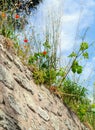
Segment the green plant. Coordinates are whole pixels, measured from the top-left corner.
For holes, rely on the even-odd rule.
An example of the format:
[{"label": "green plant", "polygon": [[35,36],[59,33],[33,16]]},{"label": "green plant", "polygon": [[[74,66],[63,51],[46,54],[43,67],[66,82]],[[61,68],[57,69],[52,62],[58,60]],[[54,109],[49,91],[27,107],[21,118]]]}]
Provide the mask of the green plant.
[{"label": "green plant", "polygon": [[79,74],[82,73],[82,68],[84,68],[80,65],[79,64],[79,63],[77,59],[81,57],[82,55],[84,59],[88,59],[89,57],[88,52],[86,51],[88,48],[89,47],[87,42],[82,42],[80,45],[80,47],[78,51],[78,53],[72,52],[69,56],[70,58],[74,58],[73,63],[72,61],[71,69],[73,73],[77,73],[76,72]]},{"label": "green plant", "polygon": [[[83,100],[86,96],[87,91],[86,88],[85,88],[70,80],[65,80],[63,84],[62,83],[63,87],[62,87],[64,92],[70,94],[74,95],[71,97],[73,98],[69,97],[66,97],[66,102],[69,102],[67,103],[72,102],[74,104],[79,103],[77,102],[81,103],[80,102],[82,103]],[[64,98],[64,100],[65,100],[65,99]]]},{"label": "green plant", "polygon": [[36,69],[33,73],[33,77],[36,84],[43,84],[44,82],[44,78],[46,75],[44,71]]},{"label": "green plant", "polygon": [[59,84],[60,87],[62,83],[68,75],[71,69],[73,73],[81,74],[83,69],[82,65],[79,64],[79,58],[81,58],[81,57],[85,59],[88,59],[89,58],[89,54],[88,54],[87,50],[89,47],[88,43],[86,42],[82,42],[80,45],[79,49],[78,49],[77,53],[73,51],[68,57],[72,59],[72,62],[70,67],[68,67],[67,71],[63,77],[62,78]]},{"label": "green plant", "polygon": [[50,86],[54,83],[56,82],[56,72],[53,68],[49,70],[48,69],[46,70],[45,83],[46,84]]},{"label": "green plant", "polygon": [[53,60],[53,56],[51,52],[50,54],[51,48],[51,47],[48,41],[47,40],[43,43],[43,47],[44,51],[36,53],[33,54],[35,55],[30,55],[28,60],[28,64],[30,65],[33,64],[37,67],[39,68],[37,69],[44,71],[44,73],[46,73],[44,77],[44,83],[50,85],[54,83],[56,79],[56,74],[57,72],[55,68],[55,62],[57,62]]},{"label": "green plant", "polygon": [[78,108],[77,109],[77,113],[81,121],[85,121],[85,119],[88,108],[85,104],[79,104]]}]

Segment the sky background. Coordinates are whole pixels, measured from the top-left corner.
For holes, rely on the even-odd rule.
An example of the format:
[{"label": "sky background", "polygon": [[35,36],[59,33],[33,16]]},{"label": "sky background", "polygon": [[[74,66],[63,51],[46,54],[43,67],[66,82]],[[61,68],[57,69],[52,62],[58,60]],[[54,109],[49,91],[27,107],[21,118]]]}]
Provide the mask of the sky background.
[{"label": "sky background", "polygon": [[[44,40],[44,35],[46,31],[46,27],[47,25],[50,30],[51,26],[51,17],[56,21],[58,18],[60,21],[60,27],[59,32],[60,34],[59,39],[61,51],[61,57],[62,61],[66,61],[62,63],[64,64],[68,63],[68,59],[67,56],[72,52],[73,48],[74,48],[78,47],[81,42],[81,38],[83,35],[86,29],[88,28],[88,30],[86,34],[85,41],[87,41],[90,45],[93,41],[94,45],[93,46],[89,48],[89,60],[86,60],[84,63],[82,62],[85,66],[85,67],[81,76],[80,77],[80,83],[88,88],[90,94],[92,93],[93,83],[95,79],[95,41],[95,0],[72,0],[43,0],[43,4],[42,2],[37,8],[37,10],[33,11],[30,16],[28,16],[29,23],[24,32],[26,35],[27,33],[27,27],[28,29],[28,36],[32,35],[31,34],[31,27],[35,26],[35,31],[37,35],[38,33],[41,37],[43,36],[42,40]],[[71,77],[75,77],[72,74],[71,72]]]}]

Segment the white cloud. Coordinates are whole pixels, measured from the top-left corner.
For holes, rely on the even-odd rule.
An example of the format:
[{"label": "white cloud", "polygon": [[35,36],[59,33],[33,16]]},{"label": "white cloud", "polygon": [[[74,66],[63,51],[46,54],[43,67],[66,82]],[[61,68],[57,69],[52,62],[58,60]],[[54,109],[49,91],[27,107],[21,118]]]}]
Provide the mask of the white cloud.
[{"label": "white cloud", "polygon": [[[78,33],[89,26],[94,22],[94,11],[90,8],[94,8],[95,6],[95,2],[94,0],[90,0],[90,3],[89,0],[85,0],[85,2],[82,0],[78,1],[68,0],[52,0],[52,3],[51,0],[45,0],[39,7],[38,5],[38,10],[36,11],[34,16],[31,21],[32,21],[32,24],[36,26],[36,31],[42,35],[42,31],[43,32],[47,31],[45,29],[47,23],[48,25],[49,30],[51,28],[51,24],[49,16],[50,14],[54,19],[59,18],[61,20],[61,24],[60,37],[61,47],[64,52],[66,51],[70,51],[72,48],[75,41],[75,38]],[[77,29],[78,21],[79,23],[79,28],[78,30]],[[77,41],[79,39],[78,35],[77,37]],[[76,29],[77,31],[78,31],[77,34],[76,33]]]},{"label": "white cloud", "polygon": [[91,78],[92,78],[94,73],[93,74],[94,67],[92,62],[87,62],[86,66],[85,66],[82,74],[82,78],[86,80],[90,77]]}]

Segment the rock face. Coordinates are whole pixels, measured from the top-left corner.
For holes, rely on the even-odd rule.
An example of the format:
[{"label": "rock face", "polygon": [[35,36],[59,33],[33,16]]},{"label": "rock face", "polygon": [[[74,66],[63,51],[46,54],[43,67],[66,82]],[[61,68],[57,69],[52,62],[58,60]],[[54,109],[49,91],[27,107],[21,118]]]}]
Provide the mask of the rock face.
[{"label": "rock face", "polygon": [[22,64],[19,58],[15,55],[9,52],[3,47],[4,37],[0,36],[0,130],[90,130],[84,126],[79,120],[76,115],[72,112],[62,103],[60,99],[53,95],[43,86],[39,86],[35,85],[32,78],[32,74],[27,68],[27,67]]}]

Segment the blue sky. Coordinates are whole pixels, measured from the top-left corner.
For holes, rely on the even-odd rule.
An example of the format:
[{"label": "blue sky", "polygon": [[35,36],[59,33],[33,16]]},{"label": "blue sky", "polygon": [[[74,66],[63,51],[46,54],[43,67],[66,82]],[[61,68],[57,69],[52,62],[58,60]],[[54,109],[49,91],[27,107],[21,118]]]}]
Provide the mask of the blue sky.
[{"label": "blue sky", "polygon": [[[72,0],[43,0],[43,1],[33,13],[32,12],[29,18],[28,16],[29,22],[30,24],[26,27],[30,28],[30,30],[28,31],[28,36],[32,35],[31,34],[31,27],[34,27],[35,29],[36,34],[39,34],[42,38],[42,34],[43,36],[42,40],[44,40],[44,36],[46,31],[46,27],[47,25],[50,32],[52,25],[51,27],[52,19],[51,21],[52,17],[55,21],[53,21],[54,23],[57,19],[60,21],[59,34],[60,34],[59,38],[59,42],[61,50],[61,57],[62,61],[65,61],[65,64],[68,63],[68,59],[67,57],[70,52],[72,52],[73,47],[78,46],[80,46],[79,45],[81,41],[80,37],[81,37],[87,28],[89,28],[86,35],[85,40],[89,43],[93,43],[91,42],[95,41],[95,0]],[[94,76],[95,78],[94,72],[95,74],[95,46],[89,48],[89,61],[88,59],[85,63],[84,61],[85,67],[82,74],[80,78],[80,82],[84,85],[89,89],[89,92],[92,92],[92,89],[93,83],[95,79]],[[27,33],[27,30],[26,32],[23,33]],[[71,75],[73,76],[72,73]],[[83,81],[85,80],[86,82]]]}]

